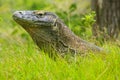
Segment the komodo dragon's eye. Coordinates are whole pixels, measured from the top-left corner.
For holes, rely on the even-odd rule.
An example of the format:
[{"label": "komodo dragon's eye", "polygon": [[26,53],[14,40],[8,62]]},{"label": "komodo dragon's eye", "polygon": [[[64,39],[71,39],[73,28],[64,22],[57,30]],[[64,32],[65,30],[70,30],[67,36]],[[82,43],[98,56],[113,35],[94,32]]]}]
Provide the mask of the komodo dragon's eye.
[{"label": "komodo dragon's eye", "polygon": [[42,16],[46,13],[42,11],[41,11],[37,11],[34,13],[40,16]]}]

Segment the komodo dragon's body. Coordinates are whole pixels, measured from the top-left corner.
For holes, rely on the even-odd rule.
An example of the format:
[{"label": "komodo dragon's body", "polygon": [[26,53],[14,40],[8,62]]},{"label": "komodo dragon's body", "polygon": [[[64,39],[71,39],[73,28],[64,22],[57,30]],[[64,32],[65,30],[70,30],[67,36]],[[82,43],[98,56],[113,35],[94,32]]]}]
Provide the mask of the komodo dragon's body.
[{"label": "komodo dragon's body", "polygon": [[72,53],[85,53],[85,52],[90,50],[95,51],[102,51],[102,49],[92,44],[87,42],[88,41],[83,40],[74,34],[61,20],[58,16],[51,12],[37,11],[16,11],[15,13],[14,11],[13,17],[15,21],[19,24],[30,34],[33,39],[33,40],[39,47],[41,49],[45,50],[46,52],[50,52],[54,50],[55,51],[61,54],[61,55],[65,53],[71,52]]}]

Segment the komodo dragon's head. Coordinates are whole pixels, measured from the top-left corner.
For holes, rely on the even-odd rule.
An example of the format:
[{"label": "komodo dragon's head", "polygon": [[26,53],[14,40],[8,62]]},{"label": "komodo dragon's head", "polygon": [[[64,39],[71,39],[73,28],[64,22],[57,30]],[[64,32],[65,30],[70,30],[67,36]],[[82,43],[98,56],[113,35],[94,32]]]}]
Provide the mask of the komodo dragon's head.
[{"label": "komodo dragon's head", "polygon": [[51,12],[39,11],[35,10],[37,11],[18,11],[14,12],[13,17],[16,22],[26,29],[27,27],[27,29],[33,27],[39,27],[40,28],[44,26],[48,27],[49,26],[54,26],[55,24],[56,19],[58,18],[55,14]]},{"label": "komodo dragon's head", "polygon": [[[37,44],[40,47],[38,48],[43,48],[44,45],[46,49],[48,49],[48,45],[52,45],[52,48],[55,48],[55,50],[60,51],[58,52],[62,52],[62,49],[64,53],[64,49],[67,49],[65,48],[66,46],[65,44],[64,46],[64,41],[57,41],[59,40],[57,39],[62,37],[60,36],[61,34],[63,38],[65,35],[64,33],[68,32],[66,31],[70,32],[67,30],[63,29],[62,26],[65,27],[65,26],[62,22],[55,14],[51,12],[39,11],[16,11],[15,13],[14,11],[13,18],[13,19],[19,24],[30,34],[33,39]],[[66,41],[68,41],[67,38]],[[59,39],[62,40],[64,39]],[[50,49],[52,50],[54,49],[52,49]],[[60,30],[61,29],[63,30]]]}]

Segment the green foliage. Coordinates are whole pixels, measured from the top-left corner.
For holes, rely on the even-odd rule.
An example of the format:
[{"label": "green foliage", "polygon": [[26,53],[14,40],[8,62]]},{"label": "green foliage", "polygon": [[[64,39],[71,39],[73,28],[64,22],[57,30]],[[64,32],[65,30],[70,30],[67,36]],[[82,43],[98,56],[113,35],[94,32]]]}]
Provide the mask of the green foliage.
[{"label": "green foliage", "polygon": [[89,1],[87,0],[69,0],[69,3],[68,0],[30,0],[0,0],[0,80],[119,80],[120,78],[120,64],[119,66],[120,58],[120,51],[119,46],[120,46],[119,42],[114,43],[110,42],[107,42],[102,45],[103,48],[108,51],[108,54],[102,55],[104,54],[98,55],[90,53],[89,52],[90,55],[82,57],[81,56],[77,56],[74,58],[70,59],[69,56],[67,58],[63,59],[61,58],[55,61],[49,58],[44,52],[39,50],[38,48],[33,42],[31,38],[27,32],[13,21],[12,17],[12,13],[16,10],[37,10],[35,9],[51,11],[56,13],[65,23],[73,31],[79,36],[84,39],[89,40],[93,42],[94,41],[99,44],[99,42],[91,38],[91,28],[94,21],[94,19],[95,13],[90,11],[86,6],[90,6],[88,5]]},{"label": "green foliage", "polygon": [[0,16],[0,21],[2,21],[2,18]]},{"label": "green foliage", "polygon": [[87,27],[91,27],[91,23],[92,25],[95,21],[94,16],[95,18],[95,12],[92,11],[92,12],[85,15],[84,16],[82,19],[82,24]]},{"label": "green foliage", "polygon": [[76,10],[77,8],[77,4],[76,3],[72,3],[69,8],[69,12],[72,12]]}]

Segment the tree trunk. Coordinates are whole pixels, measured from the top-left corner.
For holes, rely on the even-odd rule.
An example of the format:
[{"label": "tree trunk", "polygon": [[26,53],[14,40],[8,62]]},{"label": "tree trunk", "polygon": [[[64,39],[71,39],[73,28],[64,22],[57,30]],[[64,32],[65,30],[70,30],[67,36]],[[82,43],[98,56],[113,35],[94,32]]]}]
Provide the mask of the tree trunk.
[{"label": "tree trunk", "polygon": [[105,39],[107,35],[108,36],[110,37],[108,38],[118,38],[120,30],[120,0],[93,0],[91,1],[92,5],[92,9],[96,12],[96,18],[95,16],[96,22],[93,26],[93,35],[97,36],[98,38],[99,36],[98,37],[99,33],[101,37],[101,35],[104,36]]}]

